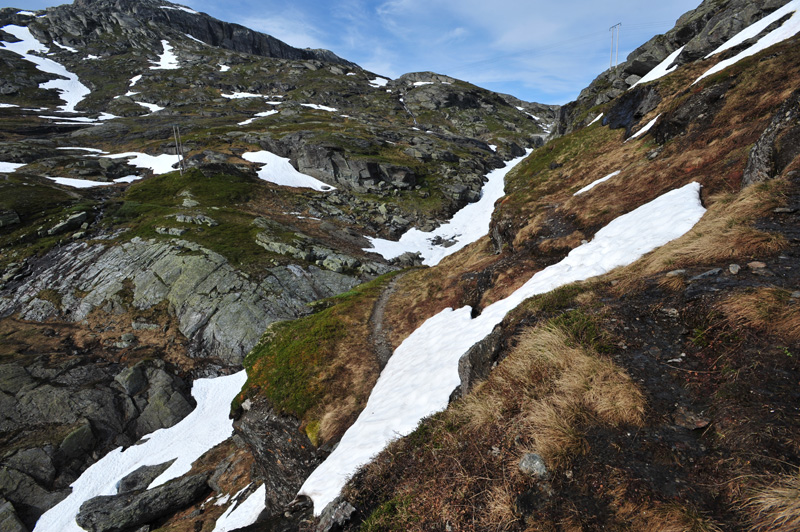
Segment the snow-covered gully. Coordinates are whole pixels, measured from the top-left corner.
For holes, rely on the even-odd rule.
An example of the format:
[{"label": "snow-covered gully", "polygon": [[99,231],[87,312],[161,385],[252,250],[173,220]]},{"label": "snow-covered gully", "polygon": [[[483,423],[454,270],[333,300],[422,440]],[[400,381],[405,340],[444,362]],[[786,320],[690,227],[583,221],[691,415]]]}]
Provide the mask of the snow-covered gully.
[{"label": "snow-covered gully", "polygon": [[339,494],[347,479],[392,440],[412,432],[421,419],[445,408],[452,390],[459,384],[458,359],[473,345],[488,335],[507,313],[529,297],[552,290],[562,285],[600,275],[620,266],[630,264],[644,254],[688,232],[705,212],[699,198],[700,184],[691,183],[666,194],[613,221],[597,233],[592,241],[572,250],[564,260],[537,273],[520,288],[508,297],[489,306],[476,318],[471,317],[471,307],[445,310],[427,320],[396,349],[372,391],[365,409],[351,428],[346,432],[337,448],[307,479],[299,493],[313,499],[315,513],[319,514]]}]

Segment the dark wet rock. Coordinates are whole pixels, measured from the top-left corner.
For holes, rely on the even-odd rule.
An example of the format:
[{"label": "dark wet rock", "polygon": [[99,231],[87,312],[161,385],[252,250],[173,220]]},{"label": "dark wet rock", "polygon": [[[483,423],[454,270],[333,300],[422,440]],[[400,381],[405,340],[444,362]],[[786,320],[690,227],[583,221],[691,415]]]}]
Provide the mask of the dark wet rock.
[{"label": "dark wet rock", "polygon": [[317,465],[317,458],[314,451],[314,447],[300,428],[300,422],[293,417],[280,415],[273,410],[264,399],[252,400],[250,409],[242,412],[240,418],[234,422],[234,431],[247,445],[256,459],[258,474],[266,486],[265,515],[280,515],[286,506],[293,501],[297,492],[307,477]]},{"label": "dark wet rock", "polygon": [[140,491],[144,490],[159,476],[171,466],[174,460],[159,465],[143,466],[130,473],[120,480],[117,486],[117,493],[121,494],[129,492]]},{"label": "dark wet rock", "polygon": [[0,529],[4,532],[28,532],[28,528],[24,525],[17,515],[13,505],[2,497],[0,497]]},{"label": "dark wet rock", "polygon": [[451,396],[451,400],[464,396],[479,383],[485,380],[498,360],[503,342],[503,332],[501,326],[496,326],[490,334],[470,348],[459,360],[458,371],[461,383]]},{"label": "dark wet rock", "polygon": [[340,497],[338,497],[326,506],[321,514],[315,530],[317,532],[338,532],[347,523],[356,511],[355,507]]},{"label": "dark wet rock", "polygon": [[742,179],[742,187],[777,177],[783,170],[800,152],[800,112],[797,107],[800,102],[800,90],[793,93],[779,108],[772,120],[750,152],[748,160]]},{"label": "dark wet rock", "polygon": [[656,107],[661,100],[656,87],[652,86],[643,86],[627,92],[622,96],[618,98],[613,106],[602,119],[602,124],[609,126],[611,129],[626,128],[626,136],[630,135],[631,129],[639,120]]},{"label": "dark wet rock", "polygon": [[0,210],[0,228],[5,227],[12,225],[19,224],[20,222],[20,217],[15,211],[11,210]]},{"label": "dark wet rock", "polygon": [[143,525],[148,524],[188,506],[198,500],[208,492],[207,475],[203,474],[176,479],[165,484],[149,490],[123,493],[117,495],[96,497],[83,503],[75,521],[83,528],[92,532],[121,532]]}]

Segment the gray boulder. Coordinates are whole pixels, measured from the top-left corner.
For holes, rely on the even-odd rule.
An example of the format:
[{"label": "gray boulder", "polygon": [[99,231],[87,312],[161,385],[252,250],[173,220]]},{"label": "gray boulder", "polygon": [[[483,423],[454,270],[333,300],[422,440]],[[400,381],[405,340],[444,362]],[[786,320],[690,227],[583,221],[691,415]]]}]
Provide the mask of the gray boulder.
[{"label": "gray boulder", "polygon": [[171,514],[193,503],[209,491],[206,474],[178,478],[158,487],[149,490],[123,493],[117,495],[96,497],[83,503],[75,520],[81,527],[92,532],[120,532],[151,523],[160,518]]}]

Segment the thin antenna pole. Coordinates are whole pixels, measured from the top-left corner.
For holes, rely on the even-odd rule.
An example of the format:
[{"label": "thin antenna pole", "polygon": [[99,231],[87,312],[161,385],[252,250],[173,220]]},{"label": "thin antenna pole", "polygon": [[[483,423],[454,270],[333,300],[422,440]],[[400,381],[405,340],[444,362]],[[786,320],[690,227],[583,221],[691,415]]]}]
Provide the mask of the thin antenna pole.
[{"label": "thin antenna pole", "polygon": [[[619,23],[609,28],[609,30],[611,33],[611,40],[610,63],[610,69],[618,66],[619,37],[619,31],[622,24],[623,23]],[[616,64],[614,59],[615,57],[615,29],[616,31]]]},{"label": "thin antenna pole", "polygon": [[175,142],[175,152],[178,157],[179,169],[182,176],[185,168],[183,153],[183,149],[181,141],[179,127],[174,125],[173,127],[173,131]]}]

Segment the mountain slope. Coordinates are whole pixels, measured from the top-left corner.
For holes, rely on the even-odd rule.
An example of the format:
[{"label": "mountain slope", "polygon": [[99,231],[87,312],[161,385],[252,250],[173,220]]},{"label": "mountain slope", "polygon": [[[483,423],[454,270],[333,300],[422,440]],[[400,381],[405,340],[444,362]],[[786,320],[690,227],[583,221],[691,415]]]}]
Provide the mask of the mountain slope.
[{"label": "mountain slope", "polygon": [[[791,525],[798,456],[796,292],[799,60],[795,34],[708,77],[700,76],[774,31],[794,29],[796,2],[707,2],[678,21],[676,29],[638,49],[618,72],[605,73],[574,103],[561,108],[524,102],[434,72],[412,73],[390,81],[323,51],[300,51],[266,37],[165,2],[79,2],[39,14],[0,10],[1,41],[0,208],[3,277],[0,292],[0,516],[16,530],[31,530],[41,514],[66,497],[69,485],[91,465],[114,463],[114,449],[209,406],[204,378],[248,371],[243,390],[219,391],[216,401],[233,399],[234,435],[203,454],[183,476],[147,489],[170,463],[133,462],[134,473],[101,474],[109,492],[84,504],[77,520],[92,529],[214,530],[248,526],[253,530],[335,529],[398,530],[576,529],[741,530],[791,529]],[[594,238],[601,229],[664,194],[699,182],[705,215],[688,233],[624,268],[518,302],[462,359],[450,406],[395,442],[357,473],[333,506],[314,509],[297,490],[355,422],[391,352],[440,311],[454,307],[465,323],[446,333],[461,341],[526,281]],[[477,197],[489,171],[537,147],[506,176],[506,196],[496,203],[488,235],[426,268],[412,252],[390,261],[370,251],[367,236],[395,239],[412,226],[430,230]],[[703,57],[758,19],[771,23],[732,50]],[[419,372],[432,376],[436,346],[424,350]],[[224,408],[206,422],[230,430]],[[629,69],[658,71],[636,86]],[[48,85],[60,75],[71,79],[70,85]],[[432,242],[446,251],[449,237]]]}]

